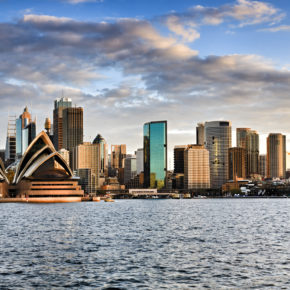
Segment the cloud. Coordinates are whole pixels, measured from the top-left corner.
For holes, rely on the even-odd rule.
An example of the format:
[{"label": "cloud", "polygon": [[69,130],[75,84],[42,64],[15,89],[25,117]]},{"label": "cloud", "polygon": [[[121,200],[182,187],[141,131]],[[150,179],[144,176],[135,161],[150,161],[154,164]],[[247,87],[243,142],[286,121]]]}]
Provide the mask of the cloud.
[{"label": "cloud", "polygon": [[[198,37],[194,33],[198,21],[191,18],[185,32],[179,24],[187,20],[179,15],[166,15],[174,35],[163,36],[149,20],[123,19],[110,22],[89,22],[46,15],[36,15],[28,14],[15,23],[0,23],[0,97],[2,108],[2,113],[13,110],[19,115],[26,102],[32,105],[34,114],[40,114],[39,127],[43,125],[45,117],[52,112],[54,99],[60,96],[63,89],[65,95],[72,97],[75,104],[85,106],[85,136],[90,140],[99,132],[111,143],[127,143],[131,151],[142,145],[142,124],[152,120],[168,119],[169,141],[172,145],[193,143],[193,134],[177,135],[177,131],[187,132],[194,129],[195,122],[222,118],[231,119],[236,126],[248,126],[261,131],[270,130],[287,132],[289,99],[290,83],[290,71],[277,69],[274,64],[256,55],[235,55],[199,57],[198,52],[187,45],[186,41],[193,41]],[[250,23],[245,14],[233,9],[219,8],[219,11],[235,11],[235,17],[244,23]],[[199,7],[204,17],[210,14]],[[237,5],[247,5],[247,1],[239,1]],[[266,11],[259,7],[261,15],[267,15]],[[216,14],[223,16],[215,18],[224,21],[225,14]],[[3,132],[2,141],[6,132],[5,128],[0,128]]]},{"label": "cloud", "polygon": [[272,28],[261,29],[260,31],[276,32],[285,31],[287,32],[290,31],[290,25],[280,25],[282,26],[270,27]]},{"label": "cloud", "polygon": [[185,12],[178,13],[174,12],[160,17],[167,25],[169,30],[182,37],[184,41],[191,42],[199,38],[200,36],[197,30],[200,26],[207,25],[215,26],[227,22],[231,24],[231,28],[236,27],[242,27],[251,25],[255,25],[267,23],[272,25],[280,21],[285,17],[285,13],[284,13],[270,4],[260,1],[238,0],[232,4],[228,4],[217,7],[209,7],[198,5],[191,7]]}]

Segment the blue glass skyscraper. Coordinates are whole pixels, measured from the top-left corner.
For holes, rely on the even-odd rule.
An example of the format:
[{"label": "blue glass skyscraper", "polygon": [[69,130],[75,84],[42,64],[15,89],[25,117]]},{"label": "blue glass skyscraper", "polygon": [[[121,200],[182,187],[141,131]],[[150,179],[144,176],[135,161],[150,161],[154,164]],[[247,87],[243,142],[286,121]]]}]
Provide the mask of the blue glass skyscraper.
[{"label": "blue glass skyscraper", "polygon": [[160,189],[166,187],[167,161],[167,121],[158,121],[154,122],[144,123],[144,134],[144,188],[156,188]]}]

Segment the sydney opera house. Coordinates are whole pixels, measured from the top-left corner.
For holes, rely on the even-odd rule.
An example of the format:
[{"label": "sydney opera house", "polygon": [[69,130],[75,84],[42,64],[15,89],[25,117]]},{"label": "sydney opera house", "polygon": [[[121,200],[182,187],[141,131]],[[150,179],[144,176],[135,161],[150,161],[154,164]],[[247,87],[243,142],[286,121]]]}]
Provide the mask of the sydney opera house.
[{"label": "sydney opera house", "polygon": [[7,174],[2,161],[0,161],[0,194],[4,200],[5,198],[12,199],[16,201],[31,202],[79,202],[85,194],[78,183],[78,179],[74,178],[71,169],[63,158],[55,149],[48,135],[43,130],[32,142],[26,150],[22,157],[13,169],[8,170]]}]

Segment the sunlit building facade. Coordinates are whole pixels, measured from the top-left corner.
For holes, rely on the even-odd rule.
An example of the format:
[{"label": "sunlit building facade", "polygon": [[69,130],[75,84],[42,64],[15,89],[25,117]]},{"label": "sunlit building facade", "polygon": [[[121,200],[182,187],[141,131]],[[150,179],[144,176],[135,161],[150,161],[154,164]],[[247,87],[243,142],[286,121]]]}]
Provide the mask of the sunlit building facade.
[{"label": "sunlit building facade", "polygon": [[188,145],[184,152],[184,189],[206,189],[210,188],[210,178],[209,155],[209,150],[205,149],[203,145]]},{"label": "sunlit building facade", "polygon": [[59,150],[63,148],[63,110],[67,108],[71,108],[72,106],[72,101],[70,98],[66,98],[62,97],[64,98],[57,99],[54,101],[53,122],[53,142],[56,150]]},{"label": "sunlit building facade", "polygon": [[216,189],[221,187],[227,180],[228,176],[228,150],[232,144],[231,121],[212,121],[210,122],[205,122],[205,148],[209,151],[210,169],[210,175],[211,187]]},{"label": "sunlit building facade", "polygon": [[237,128],[236,133],[237,147],[240,147],[246,149],[246,177],[250,177],[254,175],[259,174],[259,135],[256,130],[252,130],[249,128]]},{"label": "sunlit building facade", "polygon": [[285,178],[286,168],[286,136],[279,133],[270,133],[267,138],[267,177],[272,178]]},{"label": "sunlit building facade", "polygon": [[160,189],[166,187],[167,161],[167,121],[157,121],[153,122],[145,123],[143,128],[144,138],[143,148],[144,150],[144,188],[156,188]]},{"label": "sunlit building facade", "polygon": [[245,179],[246,177],[246,149],[239,147],[231,147],[233,148],[229,148],[229,176],[228,180],[234,180],[237,178],[241,178]]}]

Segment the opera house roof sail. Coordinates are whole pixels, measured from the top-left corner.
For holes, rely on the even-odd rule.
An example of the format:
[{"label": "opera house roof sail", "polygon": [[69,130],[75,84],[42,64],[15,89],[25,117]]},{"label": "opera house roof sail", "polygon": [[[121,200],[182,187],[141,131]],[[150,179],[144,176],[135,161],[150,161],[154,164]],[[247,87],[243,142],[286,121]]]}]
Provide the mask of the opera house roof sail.
[{"label": "opera house roof sail", "polygon": [[4,164],[1,158],[0,159],[0,181],[3,181],[9,183],[5,170]]},{"label": "opera house roof sail", "polygon": [[[43,130],[31,143],[26,150],[23,156],[17,166],[11,188],[14,186],[13,192],[11,189],[13,197],[24,197],[33,202],[57,202],[80,201],[84,193],[79,185],[77,180],[73,178],[73,174],[70,168],[64,159],[55,149],[48,135]],[[1,177],[1,164],[0,162],[0,179]]]}]

